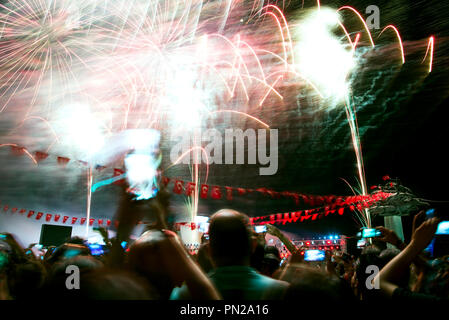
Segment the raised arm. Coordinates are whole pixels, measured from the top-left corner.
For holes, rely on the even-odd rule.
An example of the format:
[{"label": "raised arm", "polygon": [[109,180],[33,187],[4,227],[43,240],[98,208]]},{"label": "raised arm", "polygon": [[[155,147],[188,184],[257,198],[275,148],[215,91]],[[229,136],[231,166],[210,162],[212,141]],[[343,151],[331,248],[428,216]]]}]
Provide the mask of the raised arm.
[{"label": "raised arm", "polygon": [[400,253],[385,266],[376,277],[374,281],[379,281],[381,291],[385,295],[391,297],[393,293],[398,287],[397,283],[399,282],[401,277],[406,270],[417,256],[422,252],[431,241],[437,229],[439,221],[436,217],[426,221],[418,228],[414,232],[410,244],[406,246],[404,250]]}]

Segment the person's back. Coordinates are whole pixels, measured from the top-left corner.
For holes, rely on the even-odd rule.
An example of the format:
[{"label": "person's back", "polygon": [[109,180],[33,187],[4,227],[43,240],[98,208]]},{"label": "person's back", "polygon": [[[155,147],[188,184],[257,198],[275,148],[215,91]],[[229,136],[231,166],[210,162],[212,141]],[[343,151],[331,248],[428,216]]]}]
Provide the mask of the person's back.
[{"label": "person's back", "polygon": [[[250,266],[250,260],[252,249],[252,243],[251,232],[249,228],[249,220],[247,216],[236,211],[225,209],[219,211],[212,216],[210,220],[209,231],[209,240],[210,256],[215,268],[208,275],[221,295],[226,300],[232,299],[247,300],[267,300],[282,299],[285,292],[289,285],[287,282],[275,280],[260,274]],[[188,299],[189,295],[185,287],[173,292],[171,299]]]},{"label": "person's back", "polygon": [[286,282],[276,280],[260,274],[254,269],[248,266],[230,266],[226,267],[218,267],[208,274],[210,278],[222,296],[224,300],[228,300],[232,299],[239,300],[273,300],[282,299],[288,286]]}]

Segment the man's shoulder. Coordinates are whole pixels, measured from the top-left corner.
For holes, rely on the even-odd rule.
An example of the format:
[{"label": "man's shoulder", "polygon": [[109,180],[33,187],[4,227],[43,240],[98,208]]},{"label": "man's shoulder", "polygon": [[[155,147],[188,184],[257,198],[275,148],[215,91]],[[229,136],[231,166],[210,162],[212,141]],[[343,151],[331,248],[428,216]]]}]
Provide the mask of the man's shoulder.
[{"label": "man's shoulder", "polygon": [[287,288],[289,285],[289,283],[285,281],[274,279],[264,275],[257,273],[256,274],[260,280],[266,283],[267,285],[274,286],[281,288]]}]

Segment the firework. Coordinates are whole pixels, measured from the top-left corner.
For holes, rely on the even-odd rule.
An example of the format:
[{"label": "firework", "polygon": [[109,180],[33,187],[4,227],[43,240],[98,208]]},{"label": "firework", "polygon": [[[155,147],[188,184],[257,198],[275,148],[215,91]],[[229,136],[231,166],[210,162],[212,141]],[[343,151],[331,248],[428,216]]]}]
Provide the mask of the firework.
[{"label": "firework", "polygon": [[[336,10],[322,7],[319,1],[307,17],[290,26],[280,6],[257,1],[247,4],[230,0],[225,1],[135,0],[74,1],[68,0],[11,0],[0,8],[0,117],[7,119],[13,112],[14,133],[33,121],[43,123],[51,136],[44,150],[55,149],[72,158],[86,160],[91,164],[109,154],[107,140],[131,129],[160,129],[165,137],[179,131],[189,134],[208,124],[213,115],[234,114],[269,128],[271,124],[258,118],[256,113],[270,106],[288,103],[286,87],[293,84],[296,92],[305,88],[312,88],[310,95],[317,95],[321,102],[335,107],[344,104],[356,158],[361,193],[367,194],[362,151],[355,106],[352,99],[350,75],[357,72],[359,49],[367,39],[371,48],[375,47],[373,37],[361,14],[348,5]],[[190,151],[195,159],[192,174],[196,189],[192,197],[192,220],[197,213],[200,176],[199,158],[203,149],[199,141],[195,141]],[[406,54],[398,28],[390,24],[381,33],[393,31],[398,41],[402,65],[406,60]],[[435,39],[430,36],[423,62],[427,61],[432,72]],[[360,26],[344,26],[343,15],[346,11],[359,19]],[[91,191],[95,186],[91,168],[88,173],[88,216],[90,212]],[[210,169],[206,166],[206,181]],[[366,211],[366,222],[371,221]]]}]

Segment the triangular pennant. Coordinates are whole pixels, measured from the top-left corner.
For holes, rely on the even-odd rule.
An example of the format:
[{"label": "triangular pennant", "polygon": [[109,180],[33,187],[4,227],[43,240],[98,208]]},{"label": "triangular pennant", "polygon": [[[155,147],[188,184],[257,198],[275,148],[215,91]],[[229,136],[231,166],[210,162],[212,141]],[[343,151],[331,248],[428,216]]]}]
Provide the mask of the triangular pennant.
[{"label": "triangular pennant", "polygon": [[45,160],[48,156],[48,154],[40,151],[36,151],[35,154],[36,161],[39,162]]},{"label": "triangular pennant", "polygon": [[65,167],[70,160],[69,158],[63,157],[58,156],[57,159],[58,164],[63,167]]}]

